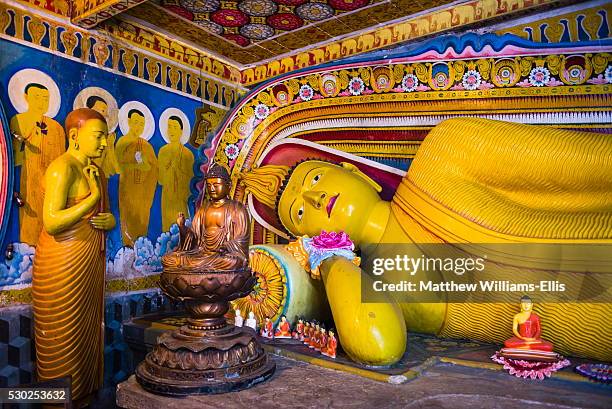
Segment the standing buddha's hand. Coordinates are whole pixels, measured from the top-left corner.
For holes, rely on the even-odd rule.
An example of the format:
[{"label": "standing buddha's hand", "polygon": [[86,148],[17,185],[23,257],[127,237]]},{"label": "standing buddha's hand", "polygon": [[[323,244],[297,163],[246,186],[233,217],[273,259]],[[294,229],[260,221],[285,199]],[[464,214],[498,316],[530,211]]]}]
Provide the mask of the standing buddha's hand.
[{"label": "standing buddha's hand", "polygon": [[90,199],[97,202],[101,197],[99,184],[98,180],[99,172],[98,167],[94,165],[89,165],[83,168],[84,173],[89,186],[89,189],[91,193]]},{"label": "standing buddha's hand", "polygon": [[112,213],[108,213],[104,212],[105,213],[99,213],[91,218],[90,222],[94,228],[107,231],[112,230],[115,226],[116,222],[114,217]]}]

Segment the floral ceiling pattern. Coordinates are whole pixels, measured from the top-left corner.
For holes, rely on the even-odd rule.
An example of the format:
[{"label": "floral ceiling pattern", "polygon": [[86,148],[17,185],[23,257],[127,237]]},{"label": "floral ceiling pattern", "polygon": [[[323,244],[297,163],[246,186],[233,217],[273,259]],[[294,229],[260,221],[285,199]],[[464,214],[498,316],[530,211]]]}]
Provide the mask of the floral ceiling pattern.
[{"label": "floral ceiling pattern", "polygon": [[283,34],[330,20],[342,15],[380,3],[386,2],[386,0],[245,0],[235,1],[213,0],[161,0],[160,5],[168,11],[194,23],[209,32],[223,37],[242,47],[248,47],[261,41],[271,39]]}]

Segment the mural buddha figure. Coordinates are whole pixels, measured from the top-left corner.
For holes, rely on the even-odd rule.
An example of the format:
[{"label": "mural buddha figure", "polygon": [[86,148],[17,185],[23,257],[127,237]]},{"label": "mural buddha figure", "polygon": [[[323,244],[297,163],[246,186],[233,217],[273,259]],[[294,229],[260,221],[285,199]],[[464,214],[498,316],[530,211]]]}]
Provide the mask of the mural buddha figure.
[{"label": "mural buddha figure", "polygon": [[213,164],[206,175],[205,187],[208,198],[202,202],[191,223],[191,227],[186,226],[184,215],[180,214],[177,221],[180,232],[180,242],[177,250],[162,257],[162,264],[165,271],[199,272],[208,271],[230,271],[241,270],[248,267],[248,247],[250,236],[250,228],[249,215],[245,207],[241,203],[228,198],[231,185],[229,173],[225,168],[217,164]]},{"label": "mural buddha figure", "polygon": [[161,200],[162,216],[162,225],[163,231],[169,231],[172,224],[175,223],[177,214],[181,213],[188,214],[187,203],[190,193],[189,185],[193,172],[194,157],[191,151],[184,146],[181,142],[184,125],[178,116],[169,116],[167,126],[167,136],[170,142],[159,150],[158,158],[159,162],[159,183],[162,187],[162,196]]},{"label": "mural buddha figure", "polygon": [[104,117],[93,109],[83,108],[71,112],[66,119],[66,131],[70,144],[67,152],[54,160],[45,172],[44,183],[45,194],[42,216],[44,228],[40,235],[34,259],[33,269],[32,290],[37,372],[39,380],[47,380],[72,376],[72,399],[81,400],[102,386],[104,337],[103,328],[104,313],[105,253],[105,232],[115,227],[115,219],[108,209],[105,182],[93,160],[100,157],[107,145],[107,127]]},{"label": "mural buddha figure", "polygon": [[[410,168],[390,201],[380,199],[381,186],[352,163],[334,164],[319,160],[307,160],[291,168],[270,163],[243,174],[242,178],[247,190],[263,204],[275,206],[283,227],[295,237],[303,235],[314,236],[323,231],[346,231],[356,245],[370,244],[371,255],[362,253],[362,257],[379,257],[379,243],[612,243],[612,138],[592,133],[576,132],[473,118],[446,120],[434,128],[424,140]],[[507,303],[415,303],[399,304],[408,329],[417,332],[501,342],[506,332],[499,328],[499,318],[511,314],[512,306]],[[541,315],[547,323],[548,338],[572,353],[602,360],[612,360],[610,341],[602,342],[600,335],[601,328],[609,327],[610,303],[548,303],[541,306]],[[320,266],[324,282],[336,272],[332,287],[326,283],[327,299],[336,294],[360,291],[361,271],[349,261],[340,258],[333,262],[326,260]],[[344,343],[361,343],[355,347],[367,360],[387,363],[396,358],[405,339],[391,334],[385,341],[386,346],[370,354],[364,346],[374,336],[366,325],[357,326]],[[378,315],[378,331],[400,318],[390,309],[386,316]],[[341,339],[343,325],[332,305],[332,311]],[[279,195],[269,191],[268,186],[276,186]]]},{"label": "mural buddha figure", "polygon": [[[101,157],[96,159],[95,162],[107,178],[120,172],[115,150],[116,134],[117,133],[113,132],[108,135],[107,141],[108,145]],[[93,94],[92,96],[88,97],[86,101],[86,107],[94,110],[100,113],[106,118],[109,114],[108,109],[108,103],[102,98]]]},{"label": "mural buddha figure", "polygon": [[48,88],[38,83],[30,83],[25,88],[25,99],[27,103],[27,110],[14,116],[10,122],[10,130],[20,138],[14,141],[15,166],[22,166],[19,190],[21,196],[25,203],[19,210],[20,240],[31,245],[36,245],[42,226],[43,193],[40,186],[40,182],[43,178],[45,171],[51,162],[66,151],[66,143],[64,130],[58,122],[46,115],[49,108],[50,96]]},{"label": "mural buddha figure", "polygon": [[116,154],[120,169],[119,188],[119,206],[122,237],[124,245],[133,246],[138,237],[146,236],[148,231],[150,211],[154,196],[158,178],[158,161],[152,146],[149,142],[141,137],[145,127],[145,115],[136,109],[128,111],[128,123],[129,129],[128,133],[120,138],[116,145]]}]

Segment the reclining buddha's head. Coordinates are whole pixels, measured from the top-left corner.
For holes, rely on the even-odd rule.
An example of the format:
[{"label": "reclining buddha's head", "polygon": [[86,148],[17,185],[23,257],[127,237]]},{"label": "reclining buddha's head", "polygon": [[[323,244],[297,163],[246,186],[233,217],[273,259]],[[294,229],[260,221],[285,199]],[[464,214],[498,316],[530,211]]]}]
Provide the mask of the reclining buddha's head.
[{"label": "reclining buddha's head", "polygon": [[[375,204],[381,201],[379,194],[381,186],[351,163],[343,162],[339,165],[319,160],[306,160],[291,168],[284,166],[262,166],[242,175],[242,180],[246,187],[247,192],[251,193],[263,203],[277,210],[279,220],[288,232],[295,236],[307,235],[311,236],[318,235],[322,230],[331,231],[344,231],[356,239],[361,233]],[[269,191],[261,191],[260,186]]]}]

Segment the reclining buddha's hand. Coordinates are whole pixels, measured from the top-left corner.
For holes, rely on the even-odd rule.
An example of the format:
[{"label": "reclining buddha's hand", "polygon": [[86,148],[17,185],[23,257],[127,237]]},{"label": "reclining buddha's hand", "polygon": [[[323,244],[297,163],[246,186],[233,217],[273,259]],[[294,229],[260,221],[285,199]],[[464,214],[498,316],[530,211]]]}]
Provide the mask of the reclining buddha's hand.
[{"label": "reclining buddha's hand", "polygon": [[327,232],[323,230],[320,235],[310,238],[304,235],[285,247],[295,259],[314,279],[322,279],[326,290],[328,302],[332,312],[338,335],[344,351],[356,362],[377,366],[390,365],[398,361],[403,356],[406,346],[406,325],[400,309],[396,302],[389,297],[385,297],[386,302],[378,303],[361,303],[361,280],[372,280],[359,268],[360,258],[355,256],[353,243],[345,232]]},{"label": "reclining buddha's hand", "polygon": [[328,300],[343,350],[355,361],[369,365],[380,366],[393,364],[400,360],[406,350],[407,338],[406,325],[400,309],[396,302],[390,298],[384,303],[362,303],[361,296],[361,280],[372,280],[355,263],[343,257],[335,256],[322,262],[320,268]]}]

